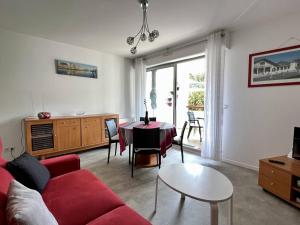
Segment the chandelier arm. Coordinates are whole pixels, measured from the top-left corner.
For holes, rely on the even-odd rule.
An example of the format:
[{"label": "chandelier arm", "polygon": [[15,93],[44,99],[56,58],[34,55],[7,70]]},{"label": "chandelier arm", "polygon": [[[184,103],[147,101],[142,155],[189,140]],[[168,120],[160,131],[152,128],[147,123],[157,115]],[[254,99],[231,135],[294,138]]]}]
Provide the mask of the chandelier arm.
[{"label": "chandelier arm", "polygon": [[143,28],[142,31],[140,35],[141,36],[144,34],[145,30],[145,26],[143,24]]},{"label": "chandelier arm", "polygon": [[143,28],[143,24],[139,31],[134,37],[135,38],[140,34]]},{"label": "chandelier arm", "polygon": [[146,13],[144,9],[143,11],[143,34],[145,32],[146,26]]},{"label": "chandelier arm", "polygon": [[145,22],[146,26],[146,31],[150,34],[151,33],[149,28],[147,19],[147,15],[146,13],[145,18],[146,24]]},{"label": "chandelier arm", "polygon": [[138,45],[141,39],[142,38],[139,38],[137,44],[136,43],[135,47],[136,49]]},{"label": "chandelier arm", "polygon": [[143,22],[145,30],[146,31],[150,34],[148,23],[147,18],[147,8],[143,8]]}]

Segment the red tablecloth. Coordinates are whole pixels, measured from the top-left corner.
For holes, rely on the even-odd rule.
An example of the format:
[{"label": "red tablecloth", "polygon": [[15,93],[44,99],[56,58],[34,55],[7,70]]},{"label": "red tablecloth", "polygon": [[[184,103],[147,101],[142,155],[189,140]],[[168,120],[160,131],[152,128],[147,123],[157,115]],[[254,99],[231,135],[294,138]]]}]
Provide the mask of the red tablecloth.
[{"label": "red tablecloth", "polygon": [[150,122],[149,125],[145,125],[144,122],[130,122],[126,123],[120,124],[119,129],[119,133],[120,149],[121,153],[126,150],[126,145],[132,144],[133,142],[133,127],[141,128],[146,129],[156,128],[160,128],[160,133],[161,151],[161,155],[164,156],[166,155],[166,150],[170,148],[172,145],[172,140],[177,134],[175,126],[172,124],[161,122]]}]

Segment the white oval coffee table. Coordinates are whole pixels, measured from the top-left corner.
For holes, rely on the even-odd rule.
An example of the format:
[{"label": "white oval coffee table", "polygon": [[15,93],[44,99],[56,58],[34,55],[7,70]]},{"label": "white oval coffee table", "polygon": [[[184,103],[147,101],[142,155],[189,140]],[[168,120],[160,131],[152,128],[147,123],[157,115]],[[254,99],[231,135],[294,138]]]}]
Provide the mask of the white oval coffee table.
[{"label": "white oval coffee table", "polygon": [[215,169],[197,164],[173,164],[164,167],[160,169],[157,178],[156,182],[155,205],[155,213],[157,208],[158,182],[159,179],[165,183],[169,187],[177,192],[181,193],[182,198],[185,198],[185,196],[201,201],[210,203],[211,213],[211,225],[218,225],[218,203],[225,201],[230,200],[230,207],[229,220],[231,225],[232,225],[233,203],[233,186],[230,180],[224,175],[216,170]]}]

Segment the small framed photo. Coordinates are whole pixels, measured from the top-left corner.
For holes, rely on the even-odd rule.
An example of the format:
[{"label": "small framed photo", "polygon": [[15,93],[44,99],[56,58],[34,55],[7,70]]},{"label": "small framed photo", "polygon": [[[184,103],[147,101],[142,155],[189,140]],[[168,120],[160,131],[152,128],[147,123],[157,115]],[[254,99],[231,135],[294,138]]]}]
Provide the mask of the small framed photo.
[{"label": "small framed photo", "polygon": [[294,46],[283,48],[262,52],[251,54],[249,56],[248,86],[249,88],[256,87],[272,86],[289,85],[300,85],[300,45],[296,45],[298,46]]}]

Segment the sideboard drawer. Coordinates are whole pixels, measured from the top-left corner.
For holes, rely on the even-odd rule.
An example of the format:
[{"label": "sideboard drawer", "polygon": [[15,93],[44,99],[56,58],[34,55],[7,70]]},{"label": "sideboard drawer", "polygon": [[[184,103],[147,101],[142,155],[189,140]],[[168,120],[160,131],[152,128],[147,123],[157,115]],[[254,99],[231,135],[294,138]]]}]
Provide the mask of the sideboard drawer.
[{"label": "sideboard drawer", "polygon": [[291,190],[290,186],[288,184],[284,183],[282,183],[273,178],[268,177],[262,174],[260,174],[259,177],[259,184],[260,186],[274,194],[279,196],[287,200],[290,200]]},{"label": "sideboard drawer", "polygon": [[100,118],[94,117],[90,117],[92,118],[84,118],[83,117],[82,122],[85,126],[85,124],[98,124],[100,127],[101,120],[100,122]]},{"label": "sideboard drawer", "polygon": [[62,126],[69,126],[76,125],[80,125],[80,119],[65,119],[61,120],[57,120],[57,125]]},{"label": "sideboard drawer", "polygon": [[275,168],[265,163],[261,162],[260,163],[260,168],[259,166],[260,173],[267,177],[272,178],[270,179],[275,180],[281,183],[284,183],[290,185],[292,180],[292,176],[290,174],[280,170],[280,169]]}]

